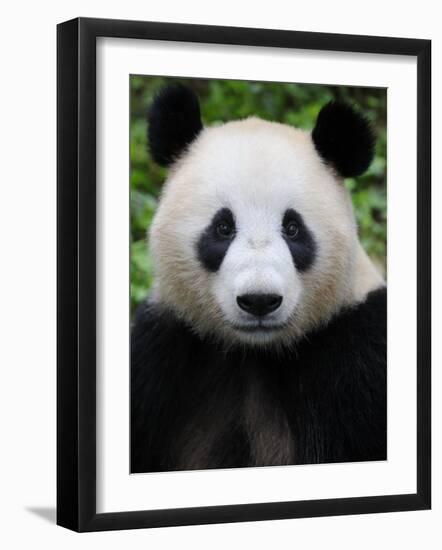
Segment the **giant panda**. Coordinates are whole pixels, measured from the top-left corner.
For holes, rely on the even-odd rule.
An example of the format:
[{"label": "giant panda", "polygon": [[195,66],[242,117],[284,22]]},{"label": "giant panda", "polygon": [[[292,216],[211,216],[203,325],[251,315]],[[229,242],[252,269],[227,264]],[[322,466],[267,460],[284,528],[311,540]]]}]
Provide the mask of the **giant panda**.
[{"label": "giant panda", "polygon": [[254,117],[203,128],[198,99],[190,88],[177,84],[167,86],[157,95],[148,114],[148,138],[151,157],[169,170],[149,234],[149,244],[156,277],[149,299],[138,310],[133,321],[131,340],[131,472],[144,472],[386,460],[386,285],[359,242],[351,199],[342,180],[362,174],[372,162],[375,142],[369,123],[357,110],[342,102],[331,102],[323,107],[311,132]]}]

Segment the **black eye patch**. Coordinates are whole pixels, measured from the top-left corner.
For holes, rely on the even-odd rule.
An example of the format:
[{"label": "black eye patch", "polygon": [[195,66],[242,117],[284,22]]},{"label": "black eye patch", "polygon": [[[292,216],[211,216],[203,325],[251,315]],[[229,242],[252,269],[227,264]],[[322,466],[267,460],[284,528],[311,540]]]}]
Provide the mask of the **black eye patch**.
[{"label": "black eye patch", "polygon": [[[315,259],[317,246],[312,233],[305,224],[301,215],[293,209],[287,209],[284,215],[282,223],[282,235],[290,251],[296,269],[301,272],[305,271],[311,267]],[[297,227],[297,231],[293,231],[293,227]],[[293,233],[293,237],[289,236]]]},{"label": "black eye patch", "polygon": [[231,210],[227,208],[222,208],[216,212],[211,222],[201,235],[197,243],[197,251],[198,259],[207,270],[211,272],[215,272],[219,269],[224,258],[231,243],[235,239],[236,230],[235,221]]}]

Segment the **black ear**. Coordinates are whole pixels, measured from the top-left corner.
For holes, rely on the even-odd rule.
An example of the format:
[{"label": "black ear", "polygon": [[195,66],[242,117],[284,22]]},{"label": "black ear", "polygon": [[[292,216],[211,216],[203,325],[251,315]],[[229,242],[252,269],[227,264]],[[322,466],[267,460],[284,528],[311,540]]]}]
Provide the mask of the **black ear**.
[{"label": "black ear", "polygon": [[191,89],[180,84],[173,84],[165,87],[156,95],[148,114],[148,139],[150,151],[153,158],[157,163],[163,166],[169,166],[197,136],[202,129],[202,125],[198,98]]},{"label": "black ear", "polygon": [[317,151],[324,160],[333,165],[337,172],[343,177],[354,177],[360,175],[366,171],[374,157],[375,138],[370,124],[364,116],[353,109],[349,104],[333,101],[324,106],[318,116],[315,128],[312,133],[312,138]]}]

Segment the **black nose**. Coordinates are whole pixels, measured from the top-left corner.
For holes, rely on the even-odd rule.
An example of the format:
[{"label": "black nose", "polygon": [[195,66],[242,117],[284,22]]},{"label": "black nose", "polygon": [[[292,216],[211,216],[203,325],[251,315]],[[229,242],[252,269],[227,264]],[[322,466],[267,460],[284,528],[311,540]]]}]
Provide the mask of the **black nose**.
[{"label": "black nose", "polygon": [[256,316],[264,316],[274,311],[279,308],[282,302],[282,296],[274,294],[245,294],[237,297],[237,302],[240,308],[245,311]]}]

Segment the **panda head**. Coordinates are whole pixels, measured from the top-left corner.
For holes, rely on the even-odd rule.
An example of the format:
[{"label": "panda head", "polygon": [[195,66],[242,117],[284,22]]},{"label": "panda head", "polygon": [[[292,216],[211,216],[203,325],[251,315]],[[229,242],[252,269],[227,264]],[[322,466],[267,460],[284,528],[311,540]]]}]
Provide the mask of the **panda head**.
[{"label": "panda head", "polygon": [[149,113],[148,137],[151,154],[155,161],[170,169],[150,231],[150,247],[154,262],[155,278],[152,300],[182,318],[195,332],[231,343],[255,345],[291,345],[313,328],[325,322],[343,306],[357,300],[357,290],[372,269],[359,243],[350,197],[343,184],[343,177],[359,175],[367,169],[373,157],[374,139],[367,121],[346,104],[333,102],[322,108],[312,133],[255,118],[229,122],[217,127],[203,128],[198,100],[191,90],[181,85],[165,87],[156,97]]}]

